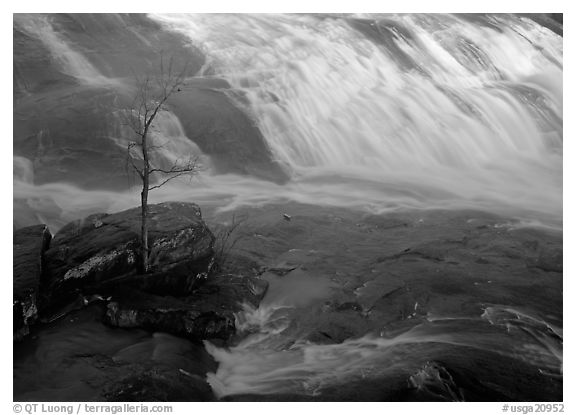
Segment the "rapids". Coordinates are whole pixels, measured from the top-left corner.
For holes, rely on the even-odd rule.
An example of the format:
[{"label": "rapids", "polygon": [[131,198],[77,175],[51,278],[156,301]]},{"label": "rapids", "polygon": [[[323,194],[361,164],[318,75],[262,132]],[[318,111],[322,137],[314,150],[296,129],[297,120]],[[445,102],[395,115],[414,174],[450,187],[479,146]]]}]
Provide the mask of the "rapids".
[{"label": "rapids", "polygon": [[[419,370],[439,356],[445,361],[460,354],[490,353],[500,358],[512,358],[538,367],[541,374],[562,378],[562,337],[547,327],[545,322],[504,307],[496,306],[486,308],[485,315],[504,309],[506,316],[502,322],[487,324],[475,319],[436,318],[396,335],[378,334],[347,340],[340,344],[322,345],[299,341],[287,347],[277,347],[282,340],[277,317],[268,319],[260,334],[250,336],[229,350],[218,348],[206,342],[207,350],[219,363],[218,371],[208,374],[208,380],[218,397],[237,394],[290,394],[319,395],[331,386],[344,388],[346,384],[357,380],[368,381],[372,378],[382,382],[402,371],[414,382]],[[246,310],[249,320],[253,314],[274,316],[278,309],[273,307],[274,312],[267,310]],[[449,394],[442,394],[441,398],[448,400],[464,400]],[[488,374],[477,371],[474,375],[480,378]],[[505,334],[512,331],[514,337]]]},{"label": "rapids", "polygon": [[[527,18],[511,15],[466,17],[458,15],[315,15],[149,14],[166,31],[183,36],[191,49],[202,51],[206,61],[190,82],[224,80],[231,86],[222,92],[253,121],[274,159],[290,177],[284,184],[247,175],[217,172],[215,158],[203,153],[173,108],[158,117],[152,140],[158,151],[151,156],[155,165],[169,166],[179,159],[198,156],[204,168],[192,179],[175,180],[150,194],[149,203],[171,200],[192,201],[215,213],[291,203],[358,210],[375,214],[398,212],[472,211],[498,215],[511,220],[504,233],[516,228],[545,228],[557,238],[562,231],[563,115],[563,37]],[[296,326],[339,289],[332,279],[295,271],[286,279],[268,274],[270,289],[259,309],[247,307],[237,315],[238,339],[229,349],[206,342],[205,348],[220,365],[207,378],[217,397],[258,394],[341,397],[343,383],[358,391],[371,382],[397,384],[408,379],[412,388],[438,399],[463,400],[461,385],[480,391],[477,399],[509,397],[487,380],[494,376],[525,391],[537,391],[542,378],[556,393],[562,378],[562,329],[556,325],[561,316],[542,315],[537,304],[522,306],[482,302],[482,312],[449,315],[420,312],[416,301],[405,326],[322,345],[301,337]],[[101,211],[115,212],[139,204],[137,185],[129,191],[89,190],[61,181],[36,183],[35,161],[15,154],[13,181],[15,212],[24,205],[33,212],[22,224],[47,223],[53,232],[71,220]],[[15,17],[15,24],[44,44],[64,75],[75,79],[76,88],[130,89],[127,79],[109,76],[43,16]],[[106,132],[113,145],[125,150],[129,132],[122,127],[120,111],[107,116]],[[497,252],[499,226],[466,224],[466,238],[481,228]],[[492,254],[498,277],[507,271],[508,254],[518,247],[503,244],[502,254]],[[366,252],[381,246],[378,239],[365,246],[361,227],[351,218],[349,226]],[[389,281],[389,263],[380,274],[363,276],[362,283]],[[464,280],[455,290],[468,291],[475,307],[484,300]],[[332,251],[323,258],[335,275],[342,265]],[[334,245],[346,240],[341,222],[336,235],[325,233]],[[417,243],[409,238],[395,243],[397,250]],[[555,294],[559,281],[550,279],[545,287]],[[317,228],[323,226],[324,211],[315,215]],[[456,238],[451,234],[440,242],[444,248]],[[464,268],[469,258],[448,263]],[[513,379],[516,372],[540,377]],[[500,280],[502,292],[516,288]],[[474,257],[474,270],[487,260]],[[253,232],[253,240],[272,238]],[[481,237],[474,249],[483,254]],[[431,225],[430,235],[442,233]],[[214,139],[218,139],[218,127],[213,127]]]},{"label": "rapids", "polygon": [[[309,341],[303,335],[302,328],[310,313],[319,313],[315,305],[331,297],[331,289],[337,286],[329,280],[310,276],[297,270],[282,278],[269,273],[264,276],[271,284],[264,300],[257,309],[244,304],[244,310],[237,315],[236,325],[239,332],[239,342],[228,348],[221,348],[205,341],[206,349],[219,364],[217,371],[208,374],[208,380],[217,397],[235,396],[306,396],[312,399],[350,400],[342,397],[354,390],[358,395],[354,400],[375,399],[364,391],[372,381],[379,385],[378,399],[386,399],[386,390],[412,388],[434,400],[461,401],[477,392],[478,386],[465,385],[471,380],[487,384],[484,398],[498,396],[499,384],[516,371],[520,379],[522,364],[546,378],[562,379],[563,367],[563,329],[548,322],[532,307],[514,307],[497,304],[486,304],[478,315],[447,315],[428,311],[421,319],[418,301],[414,304],[412,312],[407,321],[414,319],[412,324],[404,327],[389,328],[357,338],[349,338],[340,343],[325,344]],[[484,354],[486,363],[475,366]],[[449,364],[450,371],[446,370],[442,364]],[[392,395],[393,401],[399,397]]]},{"label": "rapids", "polygon": [[302,197],[283,191],[285,197],[337,205],[371,206],[377,211],[392,207],[458,207],[474,205],[487,209],[531,212],[558,219],[562,213],[562,38],[526,18],[491,17],[492,27],[472,23],[453,15],[417,15],[326,17],[295,15],[176,15],[153,15],[155,19],[188,36],[208,57],[203,73],[226,78],[244,97],[240,104],[253,116],[274,154],[293,173],[292,189]]},{"label": "rapids", "polygon": [[[208,157],[204,157],[205,170],[191,187],[187,181],[176,182],[152,195],[152,200],[174,199],[207,202],[224,209],[290,200],[329,206],[352,207],[378,213],[403,208],[480,208],[560,229],[562,225],[562,98],[563,38],[528,18],[504,15],[480,17],[475,21],[456,15],[368,15],[348,16],[324,15],[221,15],[149,15],[166,29],[184,35],[207,59],[197,78],[223,78],[233,86],[226,94],[253,119],[277,162],[291,175],[284,185],[235,174],[214,174]],[[119,209],[137,204],[137,192],[94,192],[61,183],[35,184],[28,173],[25,181],[14,175],[14,197],[28,200],[55,230],[64,222],[85,214],[77,205],[91,205],[93,211]],[[115,85],[43,17],[16,19],[26,31],[44,41],[64,72],[85,84]],[[168,113],[156,123],[159,131],[178,144],[155,157],[165,162],[198,153],[196,146],[187,145],[176,115]],[[125,147],[126,137],[116,137],[116,145]],[[118,130],[118,122],[111,118],[111,129]],[[38,204],[55,208],[38,211]]]}]

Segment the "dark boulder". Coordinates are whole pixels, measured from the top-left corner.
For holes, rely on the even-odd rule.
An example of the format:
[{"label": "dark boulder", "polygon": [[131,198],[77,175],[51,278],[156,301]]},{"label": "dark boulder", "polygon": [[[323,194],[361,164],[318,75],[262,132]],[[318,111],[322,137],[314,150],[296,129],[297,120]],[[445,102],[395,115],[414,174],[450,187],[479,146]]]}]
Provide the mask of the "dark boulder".
[{"label": "dark boulder", "polygon": [[214,237],[202,219],[200,208],[193,203],[167,202],[149,206],[149,220],[150,274],[138,275],[141,218],[139,207],[114,214],[96,214],[68,224],[57,233],[50,248],[46,253],[46,276],[45,287],[47,305],[57,306],[80,294],[102,294],[126,285],[163,294],[185,295],[194,289],[200,279],[206,278],[212,264]]},{"label": "dark boulder", "polygon": [[43,269],[43,256],[49,245],[52,237],[46,225],[35,225],[14,231],[13,236],[13,326],[14,339],[19,339],[28,333],[28,327],[37,319],[37,301]]},{"label": "dark boulder", "polygon": [[230,275],[221,275],[211,278],[192,292],[189,296],[177,298],[168,296],[161,296],[145,293],[139,291],[122,289],[116,292],[108,306],[106,321],[113,326],[128,328],[138,327],[153,331],[161,331],[193,339],[215,339],[228,340],[235,332],[235,314],[241,310],[244,302],[256,308],[266,293],[268,285],[267,281],[254,277],[249,277]]},{"label": "dark boulder", "polygon": [[105,400],[111,402],[170,402],[213,401],[215,398],[210,386],[203,377],[182,371],[168,370],[156,368],[157,369],[145,370],[123,378],[116,382],[106,387],[102,394]]}]

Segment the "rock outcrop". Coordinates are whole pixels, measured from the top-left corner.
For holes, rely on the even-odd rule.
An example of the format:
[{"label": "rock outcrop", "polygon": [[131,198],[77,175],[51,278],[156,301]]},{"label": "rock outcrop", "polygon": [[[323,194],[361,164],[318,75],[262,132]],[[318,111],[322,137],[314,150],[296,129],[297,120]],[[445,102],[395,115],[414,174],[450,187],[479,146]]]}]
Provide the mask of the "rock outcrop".
[{"label": "rock outcrop", "polygon": [[214,237],[202,219],[200,208],[194,203],[168,202],[149,206],[149,218],[150,274],[138,275],[137,266],[139,261],[140,207],[113,214],[96,214],[68,224],[56,234],[50,248],[46,253],[45,304],[53,309],[80,294],[103,294],[121,287],[131,287],[160,294],[185,295],[192,292],[200,280],[206,278],[212,264]]},{"label": "rock outcrop", "polygon": [[43,268],[43,256],[49,245],[52,237],[46,225],[35,225],[14,231],[13,237],[13,331],[15,340],[20,339],[29,332],[29,325],[36,320],[38,312],[37,302]]},{"label": "rock outcrop", "polygon": [[184,371],[177,372],[168,370],[162,368],[158,369],[144,370],[123,378],[113,384],[106,387],[102,394],[105,400],[109,402],[179,402],[202,401],[211,401],[216,400],[209,385],[202,376],[188,374]]},{"label": "rock outcrop", "polygon": [[190,294],[184,297],[161,296],[132,290],[120,290],[114,294],[108,306],[106,321],[113,326],[128,328],[138,327],[153,331],[160,331],[194,339],[215,339],[228,340],[235,332],[235,313],[240,311],[244,302],[256,308],[266,293],[268,285],[266,281],[258,278],[230,275],[220,275],[209,279]]},{"label": "rock outcrop", "polygon": [[[235,314],[241,310],[244,303],[256,308],[267,291],[268,283],[260,278],[237,275],[209,275],[214,261],[214,236],[202,219],[200,208],[192,203],[168,202],[149,206],[149,274],[138,273],[141,222],[140,207],[113,214],[95,214],[66,225],[54,237],[50,247],[45,253],[45,268],[42,275],[40,311],[45,321],[52,321],[93,301],[108,301],[105,320],[109,325],[125,328],[142,328],[146,330],[164,332],[196,340],[207,339],[228,340],[235,332]],[[40,280],[40,270],[38,270],[38,285]]]}]

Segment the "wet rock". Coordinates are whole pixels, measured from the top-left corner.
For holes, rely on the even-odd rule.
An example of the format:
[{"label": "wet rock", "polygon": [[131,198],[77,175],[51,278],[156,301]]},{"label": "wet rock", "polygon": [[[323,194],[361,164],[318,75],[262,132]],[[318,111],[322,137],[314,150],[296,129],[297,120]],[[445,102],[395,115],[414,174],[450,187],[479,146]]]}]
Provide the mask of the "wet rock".
[{"label": "wet rock", "polygon": [[219,399],[219,401],[226,402],[303,402],[318,401],[323,399],[313,396],[301,394],[285,394],[281,393],[275,394],[255,394],[248,394],[228,395],[223,397]]},{"label": "wet rock", "polygon": [[13,237],[13,331],[15,340],[20,339],[29,332],[29,326],[36,320],[38,309],[37,302],[43,268],[43,256],[49,245],[52,237],[46,225],[35,225],[14,231]]},{"label": "wet rock", "polygon": [[68,40],[74,42],[74,46],[81,50],[94,66],[105,75],[111,77],[131,77],[135,75],[148,74],[157,69],[159,58],[158,54],[149,54],[151,48],[162,52],[166,62],[172,56],[178,68],[185,65],[185,76],[192,76],[196,74],[205,62],[205,58],[200,51],[183,36],[176,32],[164,30],[161,24],[155,21],[145,14],[92,14],[88,13],[72,14],[62,14],[50,14],[53,27],[57,30]]},{"label": "wet rock", "polygon": [[295,264],[285,261],[281,261],[281,262],[277,264],[274,266],[267,268],[264,269],[264,272],[270,272],[276,275],[280,276],[284,276],[293,271],[297,269],[300,265],[301,264]]},{"label": "wet rock", "polygon": [[192,292],[199,281],[206,278],[212,263],[214,237],[203,221],[199,206],[189,203],[168,202],[149,206],[149,218],[150,274],[139,276],[136,271],[139,262],[140,208],[135,208],[114,214],[96,214],[68,224],[57,233],[50,248],[46,253],[46,279],[47,303],[51,305],[65,301],[79,294],[103,293],[127,285],[145,290],[182,295]]},{"label": "wet rock", "polygon": [[[126,149],[117,139],[124,135],[116,116],[119,108],[129,108],[136,93],[132,88],[135,76],[157,73],[160,57],[149,50],[163,51],[166,60],[174,56],[176,66],[185,68],[184,76],[194,76],[204,63],[204,56],[181,35],[163,29],[161,25],[143,14],[82,14],[19,15],[14,17],[13,33],[14,39],[14,118],[14,154],[24,157],[34,163],[34,184],[59,182],[71,183],[84,189],[126,190],[133,184],[125,175]],[[58,59],[54,58],[54,47],[70,51],[80,64],[79,72],[86,76],[78,78]]]},{"label": "wet rock", "polygon": [[14,399],[18,401],[39,401],[52,402],[119,400],[114,398],[113,393],[124,389],[123,397],[128,400],[131,393],[136,393],[136,385],[130,390],[126,390],[126,380],[133,380],[135,384],[141,378],[153,378],[159,389],[148,389],[149,397],[142,396],[142,401],[164,399],[157,394],[162,390],[171,391],[169,398],[180,399],[175,393],[187,387],[190,392],[187,400],[210,399],[199,395],[199,390],[208,391],[205,379],[206,373],[216,371],[217,364],[200,343],[193,342],[164,333],[151,333],[144,330],[125,330],[113,328],[103,324],[103,318],[107,307],[101,303],[93,303],[70,314],[66,317],[54,322],[35,326],[32,333],[14,347]]},{"label": "wet rock", "polygon": [[190,374],[184,371],[153,369],[142,371],[128,376],[109,386],[104,390],[102,395],[107,401],[118,402],[152,402],[156,401],[169,402],[211,401],[215,399],[212,391],[209,385],[204,378],[197,375]]},{"label": "wet rock", "polygon": [[363,317],[360,312],[352,308],[347,308],[339,310],[335,309],[325,309],[310,316],[307,321],[302,327],[310,333],[306,337],[307,341],[317,344],[332,344],[341,343],[348,339],[361,337],[369,332],[373,327],[369,320]]},{"label": "wet rock", "polygon": [[542,250],[534,264],[534,266],[541,269],[545,271],[556,272],[563,272],[563,253],[562,248],[558,248],[554,249],[550,248],[548,249],[544,249]]},{"label": "wet rock", "polygon": [[181,91],[171,97],[169,103],[171,109],[181,122],[187,137],[194,141],[204,153],[210,156],[215,167],[219,172],[226,173],[246,174],[278,183],[285,183],[289,177],[283,166],[275,160],[261,132],[252,120],[229,98],[231,91],[224,91],[208,86],[196,84],[186,84]]},{"label": "wet rock", "polygon": [[356,302],[343,302],[345,303],[337,304],[335,306],[335,310],[338,311],[345,311],[349,310],[356,311],[362,311],[362,306]]},{"label": "wet rock", "polygon": [[436,362],[427,362],[424,366],[409,378],[410,386],[422,393],[430,394],[431,400],[440,400],[456,402],[460,402],[465,400],[460,390],[456,384],[450,372],[440,364]]},{"label": "wet rock", "polygon": [[222,275],[211,278],[192,292],[190,296],[182,297],[160,296],[132,290],[120,290],[113,295],[113,300],[109,303],[105,321],[114,326],[127,328],[138,327],[155,331],[161,331],[197,340],[202,339],[217,339],[226,340],[235,334],[235,313],[240,311],[244,302],[256,308],[264,296],[268,286],[267,282],[258,278],[229,275]]}]

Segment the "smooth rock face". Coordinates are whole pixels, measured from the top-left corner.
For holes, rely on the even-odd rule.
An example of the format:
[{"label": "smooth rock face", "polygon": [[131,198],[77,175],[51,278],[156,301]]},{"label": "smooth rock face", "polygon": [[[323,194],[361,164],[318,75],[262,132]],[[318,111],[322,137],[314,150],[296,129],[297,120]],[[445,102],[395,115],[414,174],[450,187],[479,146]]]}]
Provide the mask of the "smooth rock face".
[{"label": "smooth rock face", "polygon": [[191,292],[198,280],[206,277],[212,262],[214,237],[203,221],[198,205],[187,203],[167,202],[149,206],[149,218],[150,274],[142,276],[137,275],[137,266],[139,262],[140,230],[141,223],[140,208],[135,208],[114,214],[96,214],[67,225],[56,234],[51,247],[46,253],[47,276],[46,281],[47,301],[53,304],[65,301],[77,294],[103,293],[122,285],[136,285],[139,289],[152,290],[157,293],[170,293],[181,295]]},{"label": "smooth rock face", "polygon": [[268,286],[267,282],[258,278],[230,275],[221,275],[211,278],[192,292],[189,296],[177,298],[173,297],[163,297],[131,290],[121,290],[114,294],[106,315],[106,321],[113,326],[128,328],[138,327],[148,330],[165,332],[194,339],[217,339],[228,340],[235,332],[235,313],[241,310],[243,302],[256,308],[264,296]]},{"label": "smooth rock face", "polygon": [[13,240],[13,325],[14,339],[19,339],[28,333],[28,327],[37,319],[37,300],[43,268],[43,256],[49,245],[52,237],[46,225],[35,225],[14,231]]},{"label": "smooth rock face", "polygon": [[262,134],[253,120],[246,114],[228,97],[230,90],[221,85],[213,86],[214,81],[197,80],[186,84],[178,94],[174,94],[169,100],[170,108],[181,122],[187,137],[194,141],[204,153],[210,156],[217,171],[223,173],[245,174],[282,184],[288,180],[289,176],[280,163],[275,160]]},{"label": "smooth rock face", "polygon": [[125,88],[115,92],[113,88],[99,88],[88,85],[72,85],[53,91],[33,94],[20,99],[14,106],[14,154],[32,161],[34,185],[58,182],[73,184],[85,189],[104,189],[121,190],[129,187],[129,180],[125,171],[126,149],[118,140],[118,128],[113,117],[114,103],[123,99],[127,100]]}]

